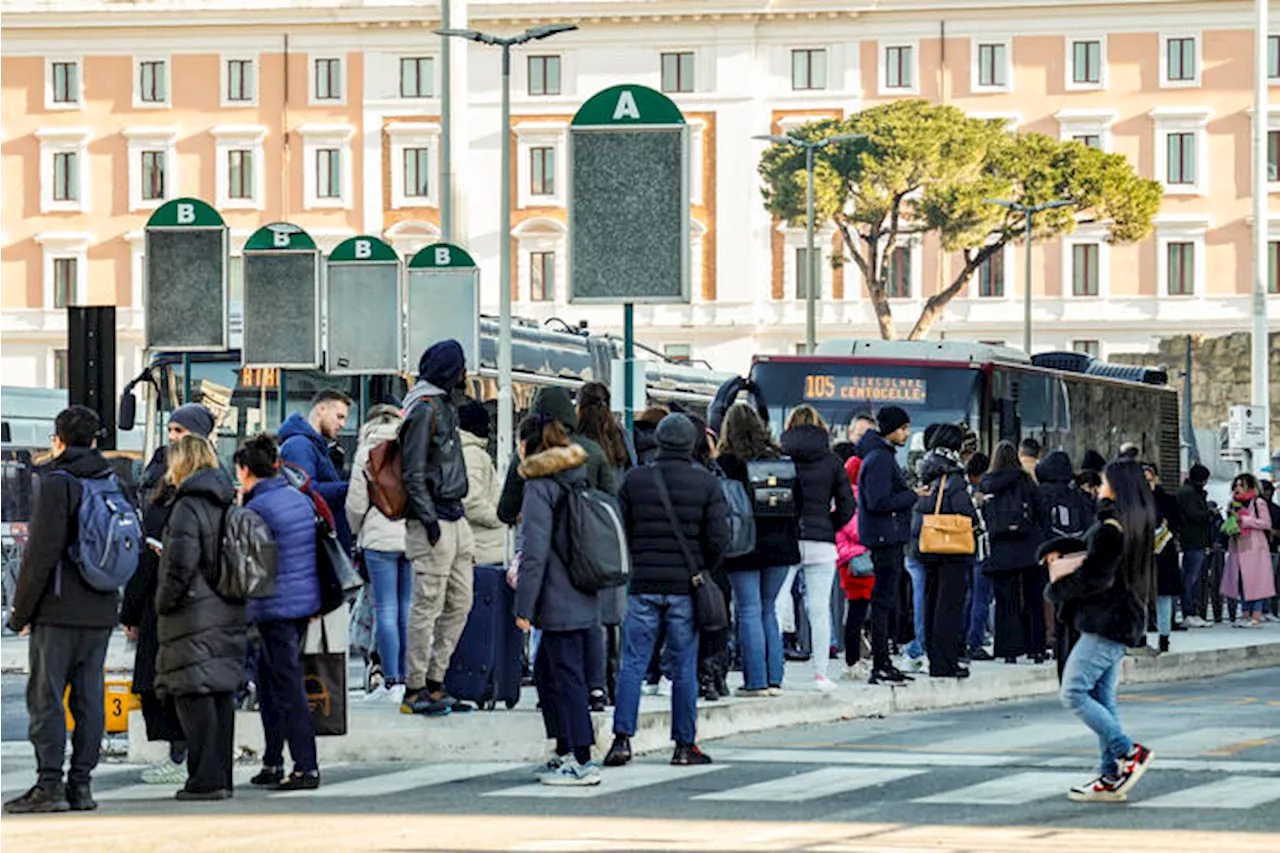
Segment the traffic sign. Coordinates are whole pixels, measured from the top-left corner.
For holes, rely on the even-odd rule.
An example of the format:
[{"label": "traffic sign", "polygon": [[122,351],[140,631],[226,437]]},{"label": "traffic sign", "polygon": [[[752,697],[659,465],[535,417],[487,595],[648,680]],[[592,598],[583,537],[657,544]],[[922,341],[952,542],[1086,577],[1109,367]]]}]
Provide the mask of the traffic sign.
[{"label": "traffic sign", "polygon": [[688,127],[679,108],[663,94],[640,84],[610,87],[590,98],[579,110],[569,126],[568,251],[569,301],[589,303],[658,303],[687,302],[690,298],[690,200]]},{"label": "traffic sign", "polygon": [[479,365],[479,327],[480,305],[479,270],[470,254],[464,249],[450,243],[437,243],[421,249],[408,263],[407,287],[408,331],[405,371],[416,371],[417,361],[424,350],[436,342],[453,338],[460,343],[464,351],[469,372],[475,372]]},{"label": "traffic sign", "polygon": [[250,236],[244,247],[244,305],[242,362],[245,367],[270,367],[296,369],[314,369],[321,365],[321,326],[320,253],[313,239],[301,227],[288,223],[272,223],[259,229]]},{"label": "traffic sign", "polygon": [[1262,406],[1232,405],[1229,409],[1228,432],[1228,444],[1230,448],[1255,452],[1266,451],[1266,413]]},{"label": "traffic sign", "polygon": [[326,266],[324,362],[329,373],[337,375],[368,374],[394,374],[400,372],[404,358],[404,336],[402,319],[401,268],[399,257],[393,248],[376,236],[356,236],[338,245],[328,257]]},{"label": "traffic sign", "polygon": [[216,210],[204,202],[194,198],[178,198],[165,203],[152,214],[145,227],[144,295],[145,345],[148,349],[178,352],[220,351],[227,349],[229,340],[228,228]]}]

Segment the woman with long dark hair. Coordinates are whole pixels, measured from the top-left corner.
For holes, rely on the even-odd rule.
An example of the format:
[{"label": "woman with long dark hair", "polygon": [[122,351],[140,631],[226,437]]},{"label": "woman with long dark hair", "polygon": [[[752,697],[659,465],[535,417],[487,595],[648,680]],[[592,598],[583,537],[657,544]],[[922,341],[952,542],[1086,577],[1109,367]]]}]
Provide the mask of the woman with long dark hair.
[{"label": "woman with long dark hair", "polygon": [[1059,699],[1098,735],[1101,755],[1100,776],[1069,791],[1069,799],[1085,802],[1121,802],[1151,764],[1154,753],[1128,737],[1119,718],[1116,693],[1121,667],[1127,648],[1141,644],[1145,638],[1147,597],[1153,565],[1153,550],[1156,516],[1153,497],[1140,466],[1131,460],[1119,459],[1109,464],[1103,473],[1097,519],[1082,540],[1064,537],[1047,542],[1040,550],[1049,567],[1052,580],[1045,597],[1062,607],[1063,620],[1081,633],[1065,665]]}]

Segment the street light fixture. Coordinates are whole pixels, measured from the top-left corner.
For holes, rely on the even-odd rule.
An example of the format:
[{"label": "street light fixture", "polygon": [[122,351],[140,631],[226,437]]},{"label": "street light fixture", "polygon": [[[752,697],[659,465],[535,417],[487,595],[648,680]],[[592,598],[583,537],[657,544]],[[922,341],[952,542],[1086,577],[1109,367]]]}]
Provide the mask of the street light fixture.
[{"label": "street light fixture", "polygon": [[1026,270],[1024,316],[1024,336],[1023,347],[1029,358],[1032,348],[1032,247],[1033,217],[1037,213],[1076,204],[1074,200],[1066,199],[1059,199],[1036,205],[1028,205],[1007,200],[986,199],[987,203],[997,205],[1025,215],[1026,223]]},{"label": "street light fixture", "polygon": [[814,194],[815,172],[815,151],[830,145],[864,139],[866,134],[852,133],[836,135],[817,140],[807,141],[788,135],[758,135],[752,138],[778,145],[788,145],[803,149],[805,154],[807,182],[806,267],[805,273],[806,321],[806,348],[809,354],[816,352],[817,318],[817,293],[819,289],[815,241],[815,205]]},{"label": "street light fixture", "polygon": [[575,24],[557,23],[534,27],[514,36],[502,37],[472,29],[441,29],[435,31],[437,35],[465,39],[486,45],[500,47],[502,51],[501,120],[502,127],[501,144],[499,252],[500,256],[499,285],[498,399],[498,463],[500,475],[504,476],[513,453],[512,329],[511,263],[510,243],[511,221],[511,151],[508,142],[511,130],[510,113],[510,55],[512,47],[577,29]]}]

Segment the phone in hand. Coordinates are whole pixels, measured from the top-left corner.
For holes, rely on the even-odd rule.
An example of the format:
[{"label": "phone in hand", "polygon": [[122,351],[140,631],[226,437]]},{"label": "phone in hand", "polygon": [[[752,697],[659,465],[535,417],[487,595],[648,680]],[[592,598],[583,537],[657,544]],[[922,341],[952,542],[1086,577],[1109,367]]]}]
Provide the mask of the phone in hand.
[{"label": "phone in hand", "polygon": [[163,550],[163,542],[152,537],[146,537],[145,543],[158,553]]}]

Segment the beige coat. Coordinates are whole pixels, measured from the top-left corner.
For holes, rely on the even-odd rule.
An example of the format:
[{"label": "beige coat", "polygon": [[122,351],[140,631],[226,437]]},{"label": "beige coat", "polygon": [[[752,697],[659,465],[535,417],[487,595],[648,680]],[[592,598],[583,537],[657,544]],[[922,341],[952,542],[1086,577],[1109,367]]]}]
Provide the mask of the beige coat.
[{"label": "beige coat", "polygon": [[494,464],[487,451],[487,440],[464,431],[459,431],[469,483],[468,493],[464,501],[465,516],[472,529],[475,541],[475,560],[477,564],[502,564],[504,560],[506,526],[498,519],[497,508],[500,492],[500,486]]},{"label": "beige coat", "polygon": [[400,424],[398,420],[390,423],[365,424],[361,427],[356,456],[353,466],[345,507],[347,516],[353,535],[357,536],[361,548],[402,554],[405,550],[405,521],[390,521],[375,507],[370,504],[364,468],[372,448],[381,443],[396,438]]}]

